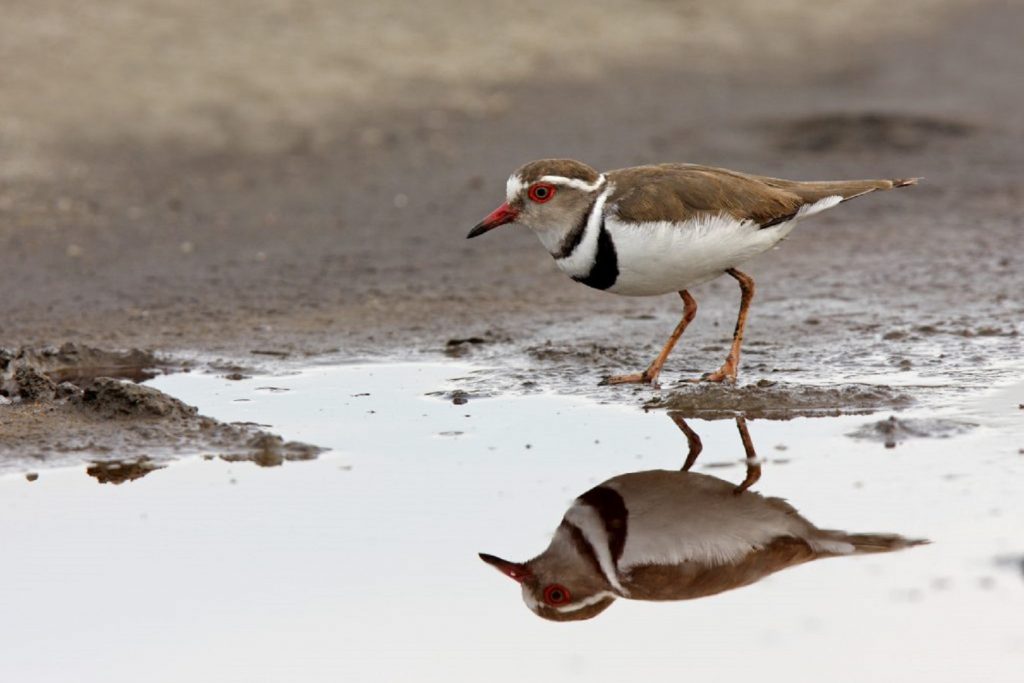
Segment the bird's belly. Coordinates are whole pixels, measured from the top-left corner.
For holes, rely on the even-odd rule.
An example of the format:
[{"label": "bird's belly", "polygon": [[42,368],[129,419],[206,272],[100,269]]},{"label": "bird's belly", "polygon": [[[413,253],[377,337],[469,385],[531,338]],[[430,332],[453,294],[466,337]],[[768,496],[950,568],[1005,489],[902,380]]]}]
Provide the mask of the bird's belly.
[{"label": "bird's belly", "polygon": [[774,246],[792,229],[792,224],[783,224],[770,229],[760,229],[755,223],[738,221],[728,216],[707,216],[680,224],[664,222],[631,224],[609,219],[606,224],[615,246],[618,264],[618,277],[608,291],[626,296],[649,296],[681,291],[718,277],[725,271]]}]

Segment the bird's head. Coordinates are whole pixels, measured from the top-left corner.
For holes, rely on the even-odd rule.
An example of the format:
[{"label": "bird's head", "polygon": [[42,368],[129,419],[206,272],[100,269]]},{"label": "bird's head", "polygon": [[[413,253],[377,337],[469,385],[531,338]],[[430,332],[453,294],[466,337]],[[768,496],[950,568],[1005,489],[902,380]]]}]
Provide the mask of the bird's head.
[{"label": "bird's head", "polygon": [[540,617],[555,621],[575,621],[593,618],[609,607],[618,596],[592,559],[580,552],[563,526],[556,533],[551,545],[545,552],[528,562],[518,563],[481,553],[481,559],[521,585],[523,599],[528,608]]},{"label": "bird's head", "polygon": [[549,159],[531,162],[521,167],[509,177],[506,187],[506,201],[472,229],[467,237],[472,238],[505,224],[516,222],[527,226],[537,234],[549,249],[560,242],[561,238],[584,220],[599,193],[603,190],[607,182],[604,176],[586,164],[574,160]]}]

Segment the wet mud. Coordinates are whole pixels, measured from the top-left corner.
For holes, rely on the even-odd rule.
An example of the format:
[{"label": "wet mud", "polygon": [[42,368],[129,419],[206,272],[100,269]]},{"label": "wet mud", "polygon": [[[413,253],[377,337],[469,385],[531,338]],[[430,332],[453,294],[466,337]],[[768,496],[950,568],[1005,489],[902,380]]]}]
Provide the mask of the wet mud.
[{"label": "wet mud", "polygon": [[892,415],[885,419],[864,425],[847,435],[853,438],[884,443],[887,448],[894,448],[899,444],[911,439],[930,438],[948,438],[965,433],[975,428],[977,425],[960,420],[937,418],[899,418]]},{"label": "wet mud", "polygon": [[[137,384],[134,380],[149,379],[172,366],[143,351],[109,352],[94,348],[67,344],[56,350],[27,348],[4,352],[0,367],[0,390],[2,426],[0,433],[0,470],[32,468],[35,462],[51,466],[75,462],[82,458],[90,461],[89,474],[102,482],[119,483],[144,476],[169,460],[185,454],[210,453],[235,460],[249,460],[268,467],[288,460],[314,458],[322,449],[315,446],[281,439],[251,424],[227,424],[199,414],[197,409],[152,387]],[[113,372],[119,373],[117,377],[101,376]]]},{"label": "wet mud", "polygon": [[667,409],[685,418],[719,419],[740,416],[751,418],[788,420],[797,417],[816,417],[871,413],[883,409],[906,408],[914,404],[914,400],[908,393],[885,386],[851,385],[829,386],[811,386],[762,380],[751,384],[736,386],[725,384],[696,384],[674,388],[663,395],[652,399],[643,405],[647,409]]}]

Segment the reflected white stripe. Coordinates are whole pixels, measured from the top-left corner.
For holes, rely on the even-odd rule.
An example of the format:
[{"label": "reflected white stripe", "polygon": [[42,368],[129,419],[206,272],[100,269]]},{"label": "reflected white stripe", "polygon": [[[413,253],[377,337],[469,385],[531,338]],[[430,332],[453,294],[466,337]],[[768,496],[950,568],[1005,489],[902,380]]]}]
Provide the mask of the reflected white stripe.
[{"label": "reflected white stripe", "polygon": [[613,592],[603,591],[592,596],[566,605],[554,608],[557,612],[565,613],[577,611],[597,603],[607,598],[616,598],[621,597]]},{"label": "reflected white stripe", "polygon": [[624,596],[629,595],[618,581],[618,570],[611,554],[609,537],[602,518],[597,510],[588,504],[577,501],[566,513],[565,520],[579,529],[591,547],[599,563],[601,570],[609,584],[619,593]]}]

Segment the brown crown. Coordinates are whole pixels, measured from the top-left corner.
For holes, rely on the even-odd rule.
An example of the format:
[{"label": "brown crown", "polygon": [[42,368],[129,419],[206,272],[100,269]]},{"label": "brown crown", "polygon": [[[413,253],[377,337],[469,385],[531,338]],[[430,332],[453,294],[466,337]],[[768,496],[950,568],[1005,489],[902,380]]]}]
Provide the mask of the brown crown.
[{"label": "brown crown", "polygon": [[526,183],[531,183],[547,175],[555,175],[575,179],[579,179],[589,183],[596,181],[599,176],[598,172],[589,166],[578,161],[567,159],[544,159],[528,163],[517,170],[516,174]]}]

